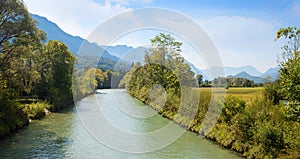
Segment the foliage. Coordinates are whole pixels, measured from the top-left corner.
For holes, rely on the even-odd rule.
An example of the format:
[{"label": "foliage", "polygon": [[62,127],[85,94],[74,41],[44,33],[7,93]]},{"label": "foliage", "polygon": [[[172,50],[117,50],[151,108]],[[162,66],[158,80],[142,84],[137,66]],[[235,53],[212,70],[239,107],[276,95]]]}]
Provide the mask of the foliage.
[{"label": "foliage", "polygon": [[[224,146],[240,152],[248,158],[299,158],[300,142],[300,137],[299,139],[300,132],[295,128],[299,127],[299,122],[291,121],[286,119],[286,115],[287,110],[284,105],[273,105],[272,101],[266,98],[257,98],[253,101],[245,106],[240,107],[241,100],[237,98],[233,98],[229,96],[225,101],[221,117],[219,121],[207,136],[209,138],[216,141],[220,144]],[[234,109],[240,111],[229,111],[227,108],[228,106],[232,108],[242,108],[240,109]],[[226,112],[230,112],[229,117]],[[236,112],[238,113],[231,113]]]},{"label": "foliage", "polygon": [[281,99],[283,99],[283,96],[280,91],[281,87],[280,85],[280,81],[278,80],[277,80],[273,82],[269,82],[264,85],[265,89],[264,94],[264,96],[270,100],[271,100],[275,103],[273,104],[278,104]]},{"label": "foliage", "polygon": [[300,29],[296,27],[288,27],[286,28],[282,28],[278,30],[276,36],[276,40],[282,38],[283,38],[288,41],[286,42],[288,43],[283,46],[283,51],[281,60],[279,61],[280,69],[280,77],[282,89],[281,90],[284,94],[287,100],[291,101],[292,102],[299,102],[300,100],[300,49],[299,51],[300,43]]},{"label": "foliage", "polygon": [[32,65],[32,54],[41,41],[45,38],[43,33],[35,27],[35,22],[31,19],[30,15],[22,2],[18,0],[7,0],[0,2],[0,12],[1,10],[0,19],[0,85],[0,89],[4,89],[8,87],[13,88],[18,91],[22,91],[27,93],[31,91],[34,79],[35,80],[35,76],[36,72],[31,69]]},{"label": "foliage", "polygon": [[219,77],[212,80],[212,86],[217,87],[227,87],[225,88],[232,87],[255,87],[259,85],[257,84],[255,84],[254,81],[250,80],[246,78],[239,78],[223,77]]},{"label": "foliage", "polygon": [[17,103],[14,99],[16,98],[13,90],[6,90],[0,92],[0,137],[9,133],[14,130],[22,127],[28,124],[28,117],[23,113],[21,108],[19,107],[19,103]]},{"label": "foliage", "polygon": [[[183,57],[180,55],[182,43],[175,41],[175,39],[168,34],[161,33],[155,36],[151,41],[152,45],[145,56],[145,65],[143,66],[139,63],[134,64],[129,72],[125,74],[124,78],[120,81],[120,86],[125,86],[130,94],[138,99],[143,102],[150,105],[155,109],[172,119],[175,118],[185,120],[184,118],[188,116],[188,115],[180,113],[175,116],[178,111],[181,104],[186,102],[179,102],[186,99],[181,99],[181,95],[185,89],[189,94],[192,92],[187,89],[195,83],[194,74],[191,70],[189,64],[185,63]],[[166,94],[161,96],[157,96],[158,92],[160,94]],[[186,108],[185,110],[194,110]]]},{"label": "foliage", "polygon": [[65,105],[70,104],[70,101],[72,101],[72,90],[71,90],[73,66],[75,61],[75,57],[68,50],[66,45],[60,42],[53,40],[49,40],[43,48],[40,56],[45,57],[39,61],[39,66],[40,66],[38,71],[40,75],[41,80],[37,84],[37,94],[40,98],[45,99],[54,105],[54,109],[61,107],[61,105]]},{"label": "foliage", "polygon": [[95,89],[101,89],[116,88],[120,87],[119,84],[121,80],[125,73],[122,71],[112,72],[114,71],[108,70],[104,71],[104,70],[97,68],[91,68],[87,66],[83,69],[78,68],[74,70],[73,87],[72,85],[73,91],[73,96],[75,101],[80,99],[95,92]]},{"label": "foliage", "polygon": [[201,74],[197,74],[196,77],[197,82],[198,86],[198,87],[202,86],[202,81],[203,83],[202,79],[203,81],[203,76]]},{"label": "foliage", "polygon": [[25,104],[20,107],[22,107],[22,111],[26,114],[27,114],[28,118],[33,119],[39,119],[45,116],[46,114],[47,109],[51,109],[52,106],[46,102],[36,102],[38,103]]},{"label": "foliage", "polygon": [[240,113],[244,110],[245,106],[245,101],[239,99],[239,98],[231,96],[227,96],[225,101],[224,104],[220,118],[220,119],[224,121],[222,122],[229,123],[231,119],[232,118],[239,113]]},{"label": "foliage", "polygon": [[19,97],[38,96],[41,100],[45,100],[54,105],[53,109],[57,109],[72,102],[72,92],[71,88],[73,65],[75,61],[75,57],[69,52],[67,46],[61,42],[51,40],[44,44],[46,38],[44,33],[36,27],[36,23],[28,12],[22,1],[18,0],[6,0],[0,2],[0,89],[0,126],[1,124],[0,136],[28,124],[28,119],[27,114],[31,118],[37,118],[41,116],[47,104],[43,103],[33,103],[25,106],[17,102]]},{"label": "foliage", "polygon": [[299,51],[300,43],[300,29],[296,27],[289,27],[285,28],[282,28],[278,30],[276,36],[276,40],[283,38],[288,42],[282,47],[283,51],[281,58],[279,62],[280,67],[280,71],[281,89],[280,89],[282,93],[284,98],[288,101],[288,105],[287,110],[288,108],[287,118],[291,120],[300,121],[300,80],[300,49]]}]

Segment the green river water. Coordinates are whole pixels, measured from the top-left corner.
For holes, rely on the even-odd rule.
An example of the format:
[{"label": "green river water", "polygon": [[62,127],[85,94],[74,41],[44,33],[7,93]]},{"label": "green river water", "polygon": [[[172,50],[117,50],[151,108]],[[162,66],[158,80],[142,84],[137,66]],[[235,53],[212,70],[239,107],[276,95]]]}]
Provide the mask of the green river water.
[{"label": "green river water", "polygon": [[[206,139],[202,138],[197,134],[187,131],[183,128],[158,115],[155,111],[133,99],[123,90],[102,90],[101,94],[92,95],[81,100],[75,106],[62,111],[58,113],[52,113],[41,120],[32,122],[29,126],[15,133],[0,140],[0,158],[63,158],[76,158],[80,159],[91,158],[101,158],[108,159],[113,158],[120,159],[127,158],[142,159],[147,158],[152,159],[167,159],[172,158],[185,159],[210,159],[229,159],[242,158],[235,153],[225,149]],[[153,132],[155,136],[146,134]],[[105,113],[98,113],[99,110]],[[140,138],[135,136],[141,135]]]}]

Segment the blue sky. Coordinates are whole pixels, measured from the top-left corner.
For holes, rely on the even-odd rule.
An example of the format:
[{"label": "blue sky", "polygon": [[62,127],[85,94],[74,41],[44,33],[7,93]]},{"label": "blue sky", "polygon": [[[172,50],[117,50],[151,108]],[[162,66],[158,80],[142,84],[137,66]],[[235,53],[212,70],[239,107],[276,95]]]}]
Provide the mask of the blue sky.
[{"label": "blue sky", "polygon": [[[236,66],[252,65],[262,72],[266,71],[268,68],[277,66],[277,56],[280,55],[283,41],[274,42],[275,33],[279,28],[289,26],[300,26],[300,0],[205,0],[183,0],[179,1],[169,0],[77,0],[24,0],[30,12],[45,17],[54,22],[66,32],[70,34],[87,38],[89,34],[105,21],[123,12],[145,7],[154,7],[170,9],[181,13],[192,18],[196,22],[206,31],[216,46],[225,66]],[[125,44],[134,46],[145,45],[154,33],[150,31],[145,32],[136,32],[123,37],[117,40],[114,44]],[[205,68],[206,66],[191,54],[186,53],[186,58],[191,61],[200,68]],[[187,52],[191,51],[187,47]]]}]

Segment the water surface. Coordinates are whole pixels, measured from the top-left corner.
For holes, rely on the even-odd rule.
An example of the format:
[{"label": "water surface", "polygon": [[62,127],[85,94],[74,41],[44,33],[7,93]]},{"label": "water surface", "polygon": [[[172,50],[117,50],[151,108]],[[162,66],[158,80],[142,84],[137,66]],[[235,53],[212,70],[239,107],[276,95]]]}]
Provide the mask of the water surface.
[{"label": "water surface", "polygon": [[[225,149],[207,140],[200,137],[194,133],[186,131],[181,127],[177,125],[170,124],[170,121],[162,117],[150,108],[133,99],[123,90],[102,90],[101,94],[92,95],[83,99],[77,103],[75,107],[64,110],[59,113],[52,113],[41,120],[32,122],[28,127],[12,135],[6,137],[0,140],[0,158],[93,158],[125,158],[132,159],[157,158],[166,159],[173,158],[184,159],[203,158],[207,159],[242,158],[235,153]],[[167,146],[152,152],[140,153],[125,152],[101,142],[102,133],[99,138],[90,126],[100,127],[105,134],[109,129],[104,128],[105,123],[94,121],[90,123],[82,123],[90,121],[86,115],[95,109],[103,111],[106,119],[114,126],[120,130],[128,133],[139,134],[146,134],[150,132],[156,132],[166,127],[167,124],[172,125],[165,133],[160,136],[146,138],[136,141],[125,137],[121,140],[116,140],[120,132],[112,132],[106,136],[106,142],[123,145],[127,144],[129,148],[126,150],[137,149],[144,144],[145,147],[153,141],[163,143],[166,136],[170,136],[183,130],[183,134],[176,140]],[[90,116],[90,119],[97,119],[98,117],[94,117]]]}]

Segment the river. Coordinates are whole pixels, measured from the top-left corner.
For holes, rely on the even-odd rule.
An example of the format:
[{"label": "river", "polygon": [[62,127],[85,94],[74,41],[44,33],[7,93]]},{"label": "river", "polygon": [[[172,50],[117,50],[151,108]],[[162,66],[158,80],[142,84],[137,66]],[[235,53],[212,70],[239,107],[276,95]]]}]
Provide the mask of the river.
[{"label": "river", "polygon": [[[58,113],[52,113],[41,120],[32,122],[29,126],[15,133],[0,140],[0,158],[80,158],[123,158],[135,158],[139,159],[148,158],[156,158],[161,159],[178,158],[195,159],[193,158],[229,159],[242,158],[235,153],[225,149],[206,139],[202,138],[197,134],[187,131],[183,128],[158,115],[155,111],[132,98],[123,90],[101,90],[101,94],[92,95],[83,99],[77,103],[75,107],[68,108]],[[103,111],[102,115],[97,110]],[[137,137],[140,134],[143,138]],[[102,120],[100,116],[105,117]],[[148,146],[154,143],[154,146]],[[109,120],[110,125],[107,125]]]}]

